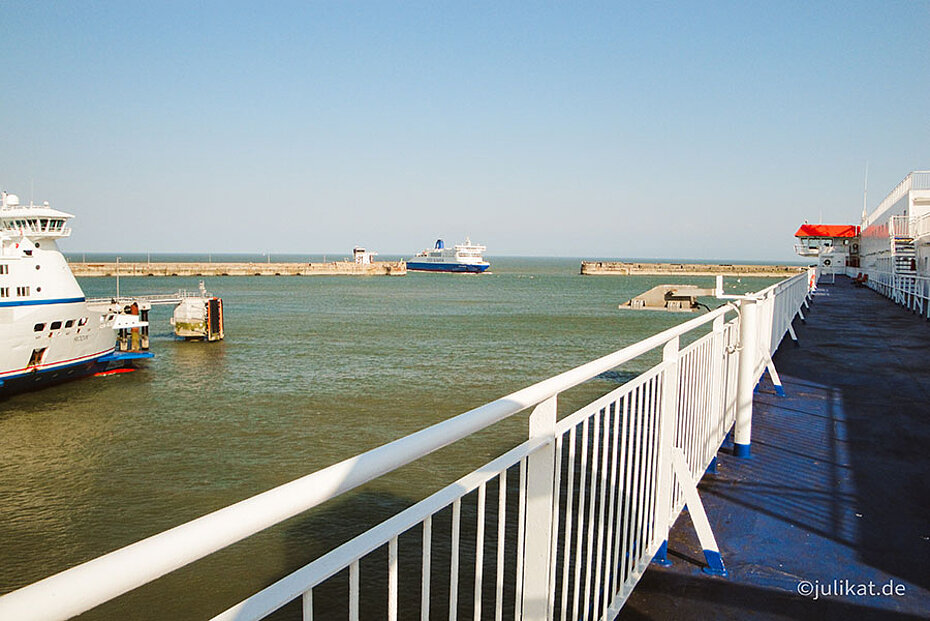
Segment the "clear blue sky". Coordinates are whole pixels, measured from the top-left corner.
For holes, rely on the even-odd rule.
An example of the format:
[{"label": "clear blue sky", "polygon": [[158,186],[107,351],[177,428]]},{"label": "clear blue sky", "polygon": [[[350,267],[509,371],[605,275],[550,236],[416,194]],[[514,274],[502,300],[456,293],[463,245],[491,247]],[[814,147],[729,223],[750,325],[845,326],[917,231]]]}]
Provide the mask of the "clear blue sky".
[{"label": "clear blue sky", "polygon": [[439,3],[23,2],[1,2],[0,187],[75,212],[74,236],[63,245],[69,251],[134,251],[346,253],[357,242],[384,253],[413,253],[440,237],[485,242],[491,255],[633,256],[791,260],[792,235],[802,220],[853,223],[861,212],[865,162],[870,162],[869,203],[872,207],[911,169],[930,169],[930,2]]}]

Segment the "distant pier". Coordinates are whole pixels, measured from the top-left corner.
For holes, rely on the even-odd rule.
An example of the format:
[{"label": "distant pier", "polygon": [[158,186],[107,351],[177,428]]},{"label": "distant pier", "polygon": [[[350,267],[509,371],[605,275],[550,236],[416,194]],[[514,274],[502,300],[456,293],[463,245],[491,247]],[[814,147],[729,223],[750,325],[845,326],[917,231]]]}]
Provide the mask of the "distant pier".
[{"label": "distant pier", "polygon": [[696,276],[719,275],[773,277],[786,277],[803,271],[807,268],[799,266],[779,265],[714,264],[659,263],[620,262],[606,261],[582,261],[580,273],[586,275],[684,275]]},{"label": "distant pier", "polygon": [[341,261],[327,262],[297,263],[245,262],[230,263],[204,262],[85,262],[73,262],[69,265],[75,277],[113,277],[118,275],[122,277],[145,276],[335,276],[347,275],[368,276],[402,276],[407,273],[405,261],[360,263]]}]

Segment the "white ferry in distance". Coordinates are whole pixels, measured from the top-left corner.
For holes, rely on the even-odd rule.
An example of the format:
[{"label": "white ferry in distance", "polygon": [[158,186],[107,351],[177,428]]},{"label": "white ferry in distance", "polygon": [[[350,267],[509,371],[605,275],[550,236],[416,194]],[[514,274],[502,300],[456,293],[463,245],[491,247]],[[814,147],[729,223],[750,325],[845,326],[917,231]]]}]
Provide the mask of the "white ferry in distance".
[{"label": "white ferry in distance", "polygon": [[490,265],[482,256],[487,247],[473,244],[467,236],[465,242],[450,248],[446,248],[442,239],[436,241],[434,248],[425,250],[406,262],[407,270],[422,271],[447,272],[481,273],[488,269]]},{"label": "white ferry in distance", "polygon": [[66,226],[72,215],[49,207],[47,202],[42,205],[20,205],[17,195],[1,192],[0,197],[0,396],[28,390],[94,373],[127,366],[130,360],[152,357],[148,352],[117,352],[117,331],[138,329],[148,324],[135,315],[119,314],[105,307],[95,308],[90,306],[55,241],[69,236],[72,231]]}]

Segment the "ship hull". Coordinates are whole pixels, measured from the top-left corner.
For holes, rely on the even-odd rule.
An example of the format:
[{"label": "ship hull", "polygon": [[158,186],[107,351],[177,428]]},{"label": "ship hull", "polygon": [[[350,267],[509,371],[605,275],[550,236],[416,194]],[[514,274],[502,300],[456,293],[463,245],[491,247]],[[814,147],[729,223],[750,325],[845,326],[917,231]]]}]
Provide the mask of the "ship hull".
[{"label": "ship hull", "polygon": [[490,265],[472,264],[412,262],[408,261],[407,266],[408,271],[421,271],[438,272],[461,273],[482,273],[488,269]]},{"label": "ship hull", "polygon": [[12,375],[8,375],[0,379],[0,398],[11,395],[35,390],[81,378],[98,373],[132,367],[134,360],[153,357],[149,352],[127,354],[114,351],[106,351],[98,354],[91,358],[62,364],[49,368],[36,369]]}]

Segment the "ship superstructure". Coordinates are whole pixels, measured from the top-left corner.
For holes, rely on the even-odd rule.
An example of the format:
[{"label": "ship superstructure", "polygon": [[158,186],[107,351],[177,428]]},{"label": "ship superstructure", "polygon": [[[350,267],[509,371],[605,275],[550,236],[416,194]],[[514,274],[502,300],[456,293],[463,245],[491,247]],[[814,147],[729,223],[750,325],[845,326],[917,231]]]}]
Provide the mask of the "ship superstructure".
[{"label": "ship superstructure", "polygon": [[930,171],[913,171],[906,176],[882,201],[870,214],[863,213],[861,232],[862,267],[872,271],[888,275],[930,276]]},{"label": "ship superstructure", "polygon": [[[816,258],[821,274],[857,272],[860,277],[894,287],[895,279],[912,277],[922,279],[930,278],[930,171],[912,171],[870,213],[863,209],[860,225],[802,225],[795,235],[798,239],[795,250],[801,257]],[[915,286],[916,282],[907,281],[907,287]]]},{"label": "ship superstructure", "polygon": [[817,260],[820,274],[844,274],[847,267],[858,267],[860,260],[860,230],[858,226],[850,225],[837,225],[809,224],[805,222],[794,235],[799,240],[795,247],[795,252],[800,256]]},{"label": "ship superstructure", "polygon": [[491,265],[482,257],[486,246],[474,244],[466,237],[464,244],[458,244],[451,248],[447,248],[442,239],[438,239],[433,248],[419,252],[414,258],[407,260],[407,270],[419,271],[479,273],[486,271]]},{"label": "ship superstructure", "polygon": [[90,307],[56,242],[70,235],[69,221],[73,215],[51,208],[48,203],[21,205],[17,196],[3,192],[0,196],[0,394],[26,390],[127,364],[127,360],[150,357],[148,352],[116,352],[116,332],[136,330],[147,325],[136,316]]}]

